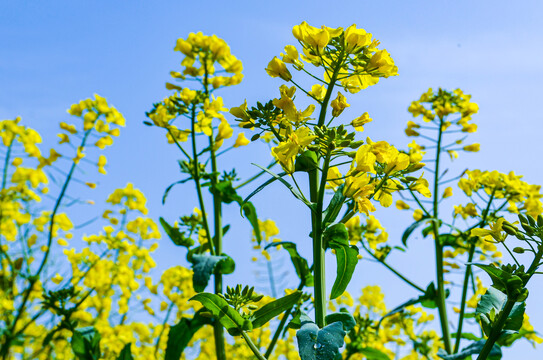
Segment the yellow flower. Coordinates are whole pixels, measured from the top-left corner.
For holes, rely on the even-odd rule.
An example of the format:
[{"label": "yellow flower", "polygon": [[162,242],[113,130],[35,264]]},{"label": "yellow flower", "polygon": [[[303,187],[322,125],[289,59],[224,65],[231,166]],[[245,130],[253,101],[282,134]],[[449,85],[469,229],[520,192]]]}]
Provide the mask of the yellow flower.
[{"label": "yellow flower", "polygon": [[372,34],[368,33],[363,29],[356,29],[356,24],[353,24],[346,29],[344,34],[344,38],[345,48],[347,52],[352,53],[359,49],[361,47],[367,46],[371,44],[371,40]]},{"label": "yellow flower", "polygon": [[370,72],[376,71],[382,76],[386,78],[390,76],[394,76],[398,75],[397,68],[394,64],[394,62],[387,50],[379,50],[373,55],[369,62],[367,67],[367,71]]},{"label": "yellow flower", "polygon": [[310,130],[310,128],[302,127],[290,135],[287,140],[282,142],[277,146],[272,149],[272,154],[281,165],[286,172],[290,174],[294,172],[294,160],[299,151],[301,150],[311,143],[316,137]]},{"label": "yellow flower", "polygon": [[361,132],[364,131],[363,125],[372,121],[372,118],[370,118],[368,112],[365,112],[359,117],[355,119],[351,122],[351,124],[355,129],[356,130]]},{"label": "yellow flower", "polygon": [[274,57],[269,63],[267,68],[265,69],[269,76],[274,77],[279,77],[287,82],[291,80],[292,76],[286,67],[285,63],[281,60],[276,57]]},{"label": "yellow flower", "polygon": [[422,219],[423,215],[424,215],[422,210],[420,209],[416,209],[413,214],[413,218],[417,221],[421,219]]},{"label": "yellow flower", "polygon": [[336,99],[332,100],[330,104],[333,109],[332,114],[333,117],[336,117],[340,115],[346,107],[350,107],[350,104],[347,103],[346,100],[345,96],[339,92],[336,98]]},{"label": "yellow flower", "polygon": [[316,84],[314,85],[313,85],[310,92],[309,93],[312,97],[319,101],[322,101],[324,98],[326,94],[327,89],[326,88],[324,85]]},{"label": "yellow flower", "polygon": [[51,279],[52,282],[58,285],[59,284],[63,281],[63,277],[58,273],[55,273],[57,274],[53,277]]},{"label": "yellow flower", "polygon": [[331,38],[332,37],[339,36],[342,30],[341,28],[336,29],[326,28],[324,26],[320,29],[309,25],[305,21],[298,25],[294,26],[292,30],[294,37],[310,48],[314,50],[319,53],[323,53],[323,49],[327,46]]},{"label": "yellow flower", "polygon": [[281,54],[283,62],[293,64],[295,69],[299,70],[303,69],[304,65],[299,59],[299,54],[295,46],[291,45],[287,45],[284,50],[286,54]]},{"label": "yellow flower", "polygon": [[463,147],[463,150],[470,152],[478,152],[480,149],[480,144],[478,143],[473,143],[475,144],[468,145]]},{"label": "yellow flower", "polygon": [[244,133],[240,133],[237,138],[234,145],[232,146],[235,148],[242,146],[248,145],[250,142],[251,141],[246,138]]},{"label": "yellow flower", "polygon": [[447,187],[444,192],[443,194],[443,198],[447,198],[453,195],[453,192],[451,187]]},{"label": "yellow flower", "polygon": [[396,208],[399,210],[405,210],[410,209],[410,206],[408,204],[401,200],[397,200],[396,203]]},{"label": "yellow flower", "polygon": [[471,230],[471,236],[477,236],[482,237],[489,242],[492,237],[496,242],[503,242],[507,236],[507,233],[502,233],[503,230],[502,227],[505,220],[504,218],[500,218],[495,222],[491,223],[491,228],[490,230],[478,228]]}]

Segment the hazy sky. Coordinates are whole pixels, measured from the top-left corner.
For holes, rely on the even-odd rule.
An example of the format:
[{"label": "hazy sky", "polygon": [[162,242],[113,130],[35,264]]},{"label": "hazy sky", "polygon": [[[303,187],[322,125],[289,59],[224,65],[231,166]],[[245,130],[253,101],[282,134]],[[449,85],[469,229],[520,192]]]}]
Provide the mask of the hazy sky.
[{"label": "hazy sky", "polygon": [[[271,2],[225,1],[4,1],[0,5],[0,119],[10,119],[20,115],[25,123],[41,132],[47,145],[54,141],[59,121],[71,120],[65,111],[73,103],[97,93],[105,97],[125,115],[128,124],[113,147],[107,150],[109,165],[107,177],[98,177],[99,189],[73,194],[95,199],[99,205],[113,189],[132,182],[147,195],[151,217],[163,216],[172,220],[191,211],[195,203],[191,186],[174,190],[166,207],[161,205],[162,191],[171,183],[179,179],[176,149],[166,145],[160,129],[143,127],[144,113],[167,94],[163,84],[169,80],[169,71],[179,69],[180,54],[172,52],[176,39],[198,31],[225,38],[235,55],[243,61],[245,78],[241,85],[221,92],[227,107],[237,106],[246,98],[249,104],[278,96],[280,80],[268,78],[264,70],[269,60],[280,53],[285,45],[295,43],[290,28],[304,20],[316,26],[346,27],[354,23],[372,33],[391,54],[399,69],[400,76],[383,80],[377,85],[349,98],[349,114],[354,118],[366,110],[374,120],[364,132],[375,140],[385,139],[401,148],[411,141],[402,133],[409,116],[406,110],[410,102],[430,87],[461,88],[479,104],[480,112],[474,118],[480,129],[468,142],[481,142],[481,151],[476,154],[465,154],[454,164],[454,169],[477,168],[522,174],[528,182],[543,183],[543,170],[540,164],[542,121],[540,85],[543,81],[543,46],[542,3],[535,1],[508,2],[504,1],[275,1]],[[260,217],[277,219],[283,240],[297,241],[304,252],[309,250],[308,223],[306,227],[294,226],[309,219],[307,210],[288,197],[279,185],[261,192],[255,201],[260,207]],[[363,285],[386,282],[387,306],[392,307],[403,301],[403,295],[416,295],[381,268],[364,261],[357,270],[357,281],[350,288],[355,296]],[[239,268],[249,271],[249,254],[235,249],[248,248],[250,232],[245,223],[239,221],[237,207],[227,207],[226,220],[239,225],[226,240],[225,248],[237,261]],[[257,171],[250,163],[268,164],[270,157],[266,146],[252,144],[252,150],[237,152],[225,159],[225,168],[239,166],[239,172],[246,177]],[[433,265],[414,261],[412,254],[409,258],[398,256],[392,260],[421,283],[433,281]],[[528,312],[535,327],[543,331],[543,311],[536,305],[543,300],[540,277],[531,282]],[[397,212],[385,211],[381,218],[394,243],[409,222],[409,214],[392,217]],[[184,261],[184,254],[164,240],[161,245],[158,262],[161,269]],[[420,237],[412,240],[412,252],[431,255],[434,245]],[[515,351],[526,360],[540,358],[527,344],[518,344]],[[91,218],[101,209],[97,207],[84,210],[80,219]],[[243,280],[243,271],[227,279],[232,283]],[[335,265],[332,259],[328,266],[332,270]]]}]

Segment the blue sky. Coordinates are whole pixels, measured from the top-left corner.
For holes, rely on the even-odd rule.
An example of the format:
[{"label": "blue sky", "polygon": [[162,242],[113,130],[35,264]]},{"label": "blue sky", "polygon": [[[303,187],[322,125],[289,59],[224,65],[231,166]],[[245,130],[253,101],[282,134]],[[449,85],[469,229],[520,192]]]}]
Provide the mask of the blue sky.
[{"label": "blue sky", "polygon": [[[24,123],[41,131],[47,146],[53,143],[59,121],[70,120],[65,110],[73,103],[97,93],[105,97],[124,114],[128,124],[113,147],[107,151],[109,165],[107,177],[97,178],[100,186],[92,192],[82,191],[81,196],[95,199],[99,205],[113,189],[131,181],[147,195],[151,216],[171,219],[191,211],[195,201],[189,191],[174,190],[166,207],[159,202],[164,188],[179,178],[176,163],[179,156],[173,147],[167,146],[159,129],[142,126],[145,111],[167,94],[164,83],[169,80],[169,71],[179,69],[180,54],[172,52],[176,39],[198,31],[224,38],[235,55],[243,61],[245,78],[242,85],[221,92],[227,107],[237,106],[246,98],[249,104],[277,96],[281,80],[268,78],[264,70],[269,60],[280,53],[285,45],[294,43],[290,28],[304,20],[316,26],[346,27],[354,23],[372,33],[392,55],[399,69],[400,76],[388,79],[350,98],[349,114],[354,118],[366,110],[374,120],[364,133],[376,140],[385,139],[401,148],[411,141],[403,133],[408,116],[407,105],[430,87],[459,88],[471,94],[481,110],[474,118],[480,129],[469,141],[482,143],[480,153],[462,155],[452,168],[460,171],[467,167],[523,174],[528,182],[543,183],[543,169],[540,165],[542,116],[540,91],[543,80],[543,26],[540,21],[543,5],[535,0],[515,3],[504,1],[276,1],[272,2],[234,1],[229,2],[149,1],[3,1],[0,6],[0,119],[22,116]],[[290,199],[280,186],[273,186],[258,196],[261,217],[277,219],[284,240],[307,236],[307,228],[295,227],[300,218],[309,219],[306,210]],[[401,300],[397,291],[413,295],[383,269],[365,262],[358,271],[357,288],[370,284],[387,282],[388,305],[393,306]],[[249,269],[249,255],[235,249],[247,247],[250,231],[237,218],[237,209],[229,207],[225,217],[241,228],[232,232],[232,242],[225,245],[234,255],[241,269]],[[247,176],[256,171],[249,163],[267,164],[270,156],[265,146],[253,145],[253,151],[240,151],[225,159],[225,167],[238,166],[241,174]],[[543,312],[534,305],[543,298],[540,278],[534,278],[527,310],[534,325],[543,331]],[[382,222],[389,230],[392,239],[398,239],[410,216],[399,217],[388,211],[382,213]],[[185,257],[163,240],[158,255],[160,268],[172,266]],[[430,266],[413,267],[408,259],[397,258],[399,266],[406,266],[413,278],[430,281],[423,273],[434,270]],[[421,239],[414,241],[413,251],[430,256],[433,246]],[[525,359],[536,359],[537,355],[527,344],[517,346]],[[277,196],[280,191],[284,196],[278,205]],[[84,209],[92,214],[100,209]]]}]

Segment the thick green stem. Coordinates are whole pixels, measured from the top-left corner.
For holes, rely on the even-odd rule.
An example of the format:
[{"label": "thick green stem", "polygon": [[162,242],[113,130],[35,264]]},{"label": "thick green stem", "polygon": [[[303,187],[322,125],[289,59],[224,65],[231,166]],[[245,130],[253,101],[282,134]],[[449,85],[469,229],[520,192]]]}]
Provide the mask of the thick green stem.
[{"label": "thick green stem", "polygon": [[440,118],[438,139],[436,153],[436,161],[434,177],[433,206],[433,216],[435,221],[432,222],[435,244],[436,273],[437,281],[437,304],[445,349],[448,354],[451,354],[451,348],[449,327],[447,313],[445,298],[443,263],[443,247],[440,242],[439,237],[438,213],[439,195],[439,165],[441,150],[441,146],[443,131],[443,119]]},{"label": "thick green stem", "polygon": [[313,204],[316,204],[316,210],[312,212],[313,255],[314,279],[315,318],[315,322],[321,329],[325,324],[326,300],[325,269],[325,250],[323,247],[321,228],[322,224],[322,204],[318,205],[318,200],[319,196],[318,191],[319,184],[318,173],[318,169],[309,171],[309,178],[310,200]]},{"label": "thick green stem", "polygon": [[[222,199],[218,193],[213,193],[214,215],[214,242],[215,254],[220,255],[222,254],[222,238],[223,234],[222,225]],[[214,325],[214,334],[217,358],[218,359],[226,359],[225,340],[223,326],[217,322]],[[213,137],[210,135],[210,146],[212,169],[212,186],[216,185],[218,181],[216,157],[215,154]],[[222,274],[216,273],[214,276],[214,290],[215,294],[222,294],[223,290],[222,278]]]}]

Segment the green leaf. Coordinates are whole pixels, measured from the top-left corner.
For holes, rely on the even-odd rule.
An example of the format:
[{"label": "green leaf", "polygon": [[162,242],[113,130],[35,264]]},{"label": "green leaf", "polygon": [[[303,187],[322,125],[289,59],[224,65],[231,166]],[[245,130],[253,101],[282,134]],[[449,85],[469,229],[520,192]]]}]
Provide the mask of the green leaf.
[{"label": "green leaf", "polygon": [[346,333],[343,329],[343,324],[339,321],[326,326],[321,330],[306,314],[301,315],[301,328],[297,331],[296,335],[298,342],[299,353],[302,360],[334,360],[339,353],[339,349],[344,345],[344,338]]},{"label": "green leaf", "polygon": [[[481,337],[476,335],[472,333],[468,333],[465,332],[461,333],[461,338],[473,341],[477,341],[481,340]],[[457,336],[457,333],[453,333],[452,332],[451,337],[454,338]]]},{"label": "green leaf", "polygon": [[[501,291],[492,286],[491,286],[481,298],[477,305],[476,312],[481,322],[484,332],[488,335],[491,330],[495,320],[500,312],[502,311],[507,301],[507,295]],[[515,332],[519,331],[522,325],[525,308],[525,302],[516,302],[514,305],[506,321],[502,330],[510,330]]]},{"label": "green leaf", "polygon": [[291,308],[298,303],[303,293],[300,291],[296,291],[296,292],[275,300],[267,304],[255,311],[251,319],[252,321],[253,328],[257,328],[262,326],[275,317],[279,315],[285,311]]},{"label": "green leaf", "polygon": [[280,245],[289,253],[291,261],[295,269],[297,275],[302,282],[306,286],[313,286],[313,276],[309,268],[307,260],[298,253],[296,244],[289,242],[276,242],[272,243],[265,247],[266,250],[271,247]]},{"label": "green leaf", "polygon": [[401,241],[404,246],[407,246],[407,241],[409,237],[417,227],[421,225],[427,218],[428,217],[424,216],[423,217],[412,224],[406,229],[402,235]]},{"label": "green leaf", "polygon": [[442,246],[452,246],[454,247],[456,245],[458,236],[456,236],[452,234],[440,234],[438,238],[441,245]]},{"label": "green leaf", "polygon": [[101,338],[100,334],[92,327],[89,327],[74,331],[71,342],[72,349],[77,359],[82,360],[97,360],[101,358],[100,342]]},{"label": "green leaf", "polygon": [[235,268],[235,264],[232,258],[226,255],[216,256],[218,255],[200,254],[195,254],[190,258],[193,265],[193,287],[196,292],[200,292],[204,291],[209,281],[211,274],[215,273],[228,274],[232,273]]},{"label": "green leaf", "polygon": [[343,194],[344,183],[337,188],[327,208],[324,212],[324,216],[323,225],[325,227],[334,222],[342,208],[346,198]]},{"label": "green leaf", "polygon": [[178,324],[174,325],[169,332],[164,360],[179,360],[184,350],[194,335],[203,325],[211,323],[210,319],[200,316],[200,311],[198,311],[192,319],[185,318],[181,318]]},{"label": "green leaf", "polygon": [[368,360],[390,360],[390,358],[386,354],[379,350],[371,347],[363,347],[365,348],[361,348],[357,349],[358,352],[364,355],[367,359]]},{"label": "green leaf", "polygon": [[473,263],[472,265],[476,266],[485,271],[491,278],[493,282],[492,286],[501,291],[505,291],[507,288],[507,283],[506,285],[507,280],[512,276],[508,273],[501,269],[491,265]]},{"label": "green leaf", "polygon": [[255,206],[250,202],[242,202],[244,203],[240,203],[241,209],[243,213],[244,217],[246,217],[251,225],[254,231],[258,245],[260,245],[262,241],[262,239],[260,227],[257,215]]},{"label": "green leaf", "polygon": [[356,326],[356,321],[352,315],[348,312],[344,311],[340,311],[342,312],[334,313],[330,314],[325,317],[325,320],[326,324],[330,324],[340,321],[343,325],[343,327],[344,331],[348,332]]},{"label": "green leaf", "polygon": [[288,324],[287,327],[289,328],[296,329],[300,329],[301,325],[301,318],[302,312],[299,310],[301,309],[297,309],[293,315],[291,320]]},{"label": "green leaf", "polygon": [[188,248],[194,245],[194,241],[191,239],[184,236],[179,230],[180,229],[175,228],[170,225],[161,217],[160,216],[159,220],[166,233],[175,245],[179,246],[183,246]]},{"label": "green leaf", "polygon": [[351,279],[358,262],[358,248],[355,246],[349,246],[349,235],[346,226],[342,223],[338,223],[328,227],[323,234],[326,246],[335,250],[337,266],[336,278],[331,291],[330,299],[334,299],[340,296],[346,289]]},{"label": "green leaf", "polygon": [[[439,357],[445,360],[463,360],[472,355],[479,354],[482,350],[487,340],[481,340],[475,342],[464,348],[459,352],[453,355],[449,355],[442,349],[439,350],[437,354]],[[498,345],[494,344],[489,354],[488,359],[501,359],[502,355],[501,349]]]},{"label": "green leaf", "polygon": [[[279,179],[276,177],[272,177],[272,178],[268,180],[261,185],[248,196],[244,199],[243,203],[247,203],[249,199],[250,199],[265,188],[266,187],[277,180]],[[287,175],[286,171],[281,173],[276,176],[280,177],[283,177]]]},{"label": "green leaf", "polygon": [[167,197],[169,194],[169,193],[174,186],[180,184],[182,184],[192,179],[193,178],[188,178],[183,180],[177,181],[169,185],[166,189],[163,195],[162,199],[162,203],[164,206]]},{"label": "green leaf", "polygon": [[359,252],[357,247],[341,245],[341,246],[334,247],[337,264],[337,275],[331,291],[330,299],[334,299],[340,296],[346,289],[351,279],[358,262],[358,256]]},{"label": "green leaf", "polygon": [[[278,175],[272,172],[268,169],[256,164],[253,164],[269,174],[277,180],[279,180],[282,184],[286,186],[295,197],[301,201],[313,211],[314,209],[311,202],[308,201],[299,191],[295,189],[292,185],[281,177],[285,175]],[[250,197],[245,199],[245,203],[246,202]]]},{"label": "green leaf", "polygon": [[117,358],[117,360],[134,360],[134,359],[131,353],[131,343],[127,343]]},{"label": "green leaf", "polygon": [[327,227],[323,234],[324,240],[326,245],[325,248],[333,248],[339,246],[349,246],[349,236],[348,231],[346,227],[343,223],[338,223]]},{"label": "green leaf", "polygon": [[191,301],[198,301],[208,310],[212,313],[215,318],[222,324],[231,335],[239,335],[244,323],[243,317],[233,308],[229,306],[226,300],[215,294],[207,293],[199,293],[188,300]]},{"label": "green leaf", "polygon": [[231,181],[221,181],[209,187],[210,192],[214,195],[219,196],[223,203],[229,204],[235,201],[238,202],[242,201],[242,199],[236,192],[233,186]]}]

